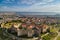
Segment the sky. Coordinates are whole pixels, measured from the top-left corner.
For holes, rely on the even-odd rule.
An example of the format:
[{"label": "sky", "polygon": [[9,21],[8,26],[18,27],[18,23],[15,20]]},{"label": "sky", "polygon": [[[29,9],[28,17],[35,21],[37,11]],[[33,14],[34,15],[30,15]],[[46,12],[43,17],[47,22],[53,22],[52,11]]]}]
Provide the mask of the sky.
[{"label": "sky", "polygon": [[0,11],[4,11],[2,12],[6,11],[10,11],[23,12],[59,12],[60,14],[60,0],[0,0]]}]

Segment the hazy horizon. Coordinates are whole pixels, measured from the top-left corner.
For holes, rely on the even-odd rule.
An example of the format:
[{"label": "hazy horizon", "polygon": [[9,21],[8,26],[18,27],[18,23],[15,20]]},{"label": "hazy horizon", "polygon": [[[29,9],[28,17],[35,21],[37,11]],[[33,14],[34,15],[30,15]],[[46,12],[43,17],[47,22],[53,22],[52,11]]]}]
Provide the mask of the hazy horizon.
[{"label": "hazy horizon", "polygon": [[17,13],[15,14],[27,15],[60,15],[60,13],[52,12],[0,12],[0,14],[3,13],[11,14],[9,13],[14,14]]}]

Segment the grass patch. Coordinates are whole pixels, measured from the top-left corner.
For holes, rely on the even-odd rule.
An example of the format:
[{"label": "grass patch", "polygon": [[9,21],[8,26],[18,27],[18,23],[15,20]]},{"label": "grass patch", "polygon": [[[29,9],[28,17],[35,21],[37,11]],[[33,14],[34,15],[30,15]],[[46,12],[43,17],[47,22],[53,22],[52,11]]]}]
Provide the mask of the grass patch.
[{"label": "grass patch", "polygon": [[58,34],[56,33],[51,33],[47,35],[42,38],[44,40],[51,40],[51,39],[56,37]]},{"label": "grass patch", "polygon": [[58,36],[57,40],[60,40],[60,36]]}]

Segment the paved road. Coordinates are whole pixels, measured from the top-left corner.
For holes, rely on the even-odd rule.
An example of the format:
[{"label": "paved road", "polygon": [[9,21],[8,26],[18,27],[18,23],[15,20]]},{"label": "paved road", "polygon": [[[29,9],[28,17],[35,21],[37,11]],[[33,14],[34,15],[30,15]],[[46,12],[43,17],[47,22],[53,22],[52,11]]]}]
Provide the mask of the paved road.
[{"label": "paved road", "polygon": [[47,33],[41,36],[42,37],[43,37],[49,34],[50,33]]},{"label": "paved road", "polygon": [[57,40],[58,36],[60,36],[60,32],[57,32],[58,34],[55,38],[54,40]]}]

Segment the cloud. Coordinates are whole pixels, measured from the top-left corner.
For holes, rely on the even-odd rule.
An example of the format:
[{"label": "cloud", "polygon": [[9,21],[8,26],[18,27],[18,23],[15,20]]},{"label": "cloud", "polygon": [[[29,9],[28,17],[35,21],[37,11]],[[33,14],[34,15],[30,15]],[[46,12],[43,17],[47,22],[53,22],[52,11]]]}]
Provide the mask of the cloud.
[{"label": "cloud", "polygon": [[21,0],[21,4],[24,4],[31,5],[35,3],[39,2],[39,0]]},{"label": "cloud", "polygon": [[14,0],[2,0],[2,5],[3,3],[6,4],[11,3],[9,4],[13,3],[12,4],[16,1]]},{"label": "cloud", "polygon": [[47,5],[40,7],[42,6],[34,6],[36,7],[32,6],[29,10],[29,11],[34,12],[60,12],[60,4],[55,4],[57,5]]},{"label": "cloud", "polygon": [[29,4],[27,5],[31,4],[42,3],[40,4],[52,2],[55,0],[22,0],[21,3],[24,4]]},{"label": "cloud", "polygon": [[24,5],[22,4],[31,5],[38,3],[43,3],[41,4],[46,3],[48,3],[53,1],[55,0],[3,0],[2,3],[7,4],[9,3],[14,5],[15,4],[19,5],[21,4]]},{"label": "cloud", "polygon": [[17,12],[22,11],[26,11],[24,10],[28,11],[27,10],[26,8],[15,7],[17,6],[10,7],[6,6],[2,6],[1,8],[0,6],[0,11],[19,11]]},{"label": "cloud", "polygon": [[55,0],[43,0],[43,2],[53,2]]},{"label": "cloud", "polygon": [[59,4],[57,5],[49,5],[51,6],[47,5],[44,7],[37,6],[35,7],[29,7],[25,8],[15,7],[16,6],[12,7],[9,7],[5,6],[1,8],[0,7],[1,10],[0,11],[15,11],[28,12],[60,12],[60,5]]},{"label": "cloud", "polygon": [[[21,5],[21,6],[2,6],[0,7],[0,11],[18,11],[22,12],[20,11],[25,12],[60,12],[60,3],[55,3],[54,1],[56,0],[21,0],[16,2],[18,3],[16,4]],[[22,8],[22,4],[26,4],[31,6],[28,6],[24,5],[24,8],[23,6]],[[11,1],[11,0],[7,0],[10,1]],[[14,1],[16,0],[13,0]],[[14,4],[13,3],[13,5],[14,5]]]}]

